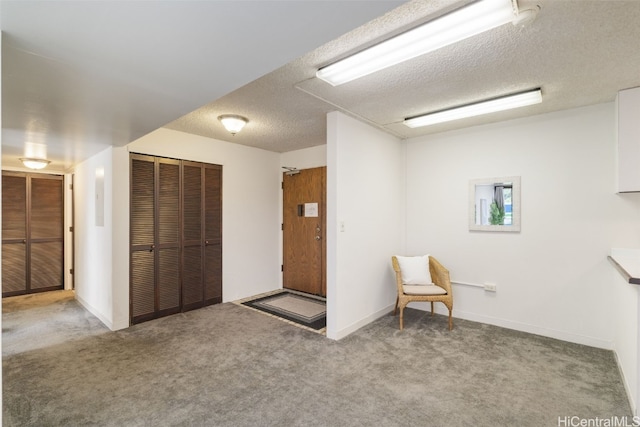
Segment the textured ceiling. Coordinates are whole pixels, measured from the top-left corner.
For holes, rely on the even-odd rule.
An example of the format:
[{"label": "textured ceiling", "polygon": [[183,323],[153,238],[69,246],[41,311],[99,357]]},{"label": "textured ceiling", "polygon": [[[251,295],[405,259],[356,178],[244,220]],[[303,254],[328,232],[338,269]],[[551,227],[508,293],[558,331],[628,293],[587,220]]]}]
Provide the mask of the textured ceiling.
[{"label": "textured ceiling", "polygon": [[402,4],[400,0],[334,1],[305,0],[291,1],[262,0],[244,1],[204,0],[138,1],[95,0],[0,0],[0,28],[2,35],[2,167],[19,167],[26,142],[44,144],[52,163],[47,170],[64,170],[110,146],[122,146],[272,71],[294,59]]},{"label": "textured ceiling", "polygon": [[[326,139],[326,112],[338,110],[364,121],[401,138],[407,138],[469,126],[605,102],[614,100],[618,90],[640,85],[640,1],[519,0],[521,10],[539,5],[541,9],[535,21],[523,28],[509,24],[467,40],[337,87],[314,78],[317,69],[361,48],[438,16],[467,2],[439,0],[409,2],[349,33],[336,39],[274,71],[169,124],[169,128],[278,152],[284,152],[324,144]],[[400,123],[406,117],[537,87],[542,87],[543,104],[417,129],[409,129]],[[223,113],[242,114],[251,120],[243,131],[234,136],[229,135],[215,119]]]},{"label": "textured ceiling", "polygon": [[[518,0],[520,9],[541,6],[537,19],[525,28],[505,26],[335,88],[313,77],[317,68],[464,5],[471,0],[357,1],[212,1],[24,1],[0,0],[0,27],[2,35],[2,167],[17,167],[26,142],[45,143],[52,163],[48,170],[64,170],[109,146],[121,146],[161,126],[282,153],[326,143],[326,114],[336,109],[402,138],[609,101],[613,101],[618,90],[640,85],[640,0]],[[536,87],[543,88],[543,104],[414,130],[401,125],[402,118]],[[224,113],[242,114],[251,120],[244,130],[235,136],[228,135],[216,118]]]}]

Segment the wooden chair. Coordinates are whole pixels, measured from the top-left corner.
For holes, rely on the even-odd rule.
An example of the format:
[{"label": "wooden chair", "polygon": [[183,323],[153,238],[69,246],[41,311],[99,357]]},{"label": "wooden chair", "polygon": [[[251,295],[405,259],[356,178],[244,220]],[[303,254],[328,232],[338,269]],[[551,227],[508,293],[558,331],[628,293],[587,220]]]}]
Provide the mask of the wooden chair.
[{"label": "wooden chair", "polygon": [[396,274],[396,280],[398,295],[394,312],[395,317],[398,307],[400,308],[400,330],[403,330],[403,312],[408,303],[413,302],[431,302],[431,313],[432,317],[434,313],[434,302],[441,302],[449,309],[449,330],[453,328],[452,318],[453,298],[451,285],[449,271],[433,257],[429,256],[429,260],[428,265],[433,285],[410,285],[404,284],[399,262],[396,256],[392,256],[392,260],[393,268]]}]

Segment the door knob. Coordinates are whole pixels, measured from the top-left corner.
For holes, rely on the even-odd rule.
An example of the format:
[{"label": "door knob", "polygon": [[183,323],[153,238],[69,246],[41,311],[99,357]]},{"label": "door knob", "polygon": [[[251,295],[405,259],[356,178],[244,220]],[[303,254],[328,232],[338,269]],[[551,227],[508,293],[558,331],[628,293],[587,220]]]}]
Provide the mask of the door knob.
[{"label": "door knob", "polygon": [[320,236],[316,235],[315,238],[315,240],[319,240],[322,238]]}]

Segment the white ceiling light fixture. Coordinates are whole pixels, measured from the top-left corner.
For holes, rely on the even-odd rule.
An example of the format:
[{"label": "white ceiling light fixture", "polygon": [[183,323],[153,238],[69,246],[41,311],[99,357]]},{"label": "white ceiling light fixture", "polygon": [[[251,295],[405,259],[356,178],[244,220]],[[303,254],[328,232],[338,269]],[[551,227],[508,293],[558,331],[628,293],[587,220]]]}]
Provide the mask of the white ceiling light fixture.
[{"label": "white ceiling light fixture", "polygon": [[229,132],[233,135],[241,131],[248,122],[248,119],[242,116],[230,114],[226,114],[218,116],[218,120],[221,122],[228,132]]},{"label": "white ceiling light fixture", "polygon": [[42,169],[49,165],[52,162],[46,159],[30,158],[20,158],[20,160],[24,165],[26,167],[31,169],[38,170]]},{"label": "white ceiling light fixture", "polygon": [[315,76],[334,86],[340,85],[383,69],[465,39],[513,21],[517,17],[518,13],[516,0],[479,0],[408,31],[318,70]]},{"label": "white ceiling light fixture", "polygon": [[410,128],[422,127],[480,115],[537,104],[542,102],[542,95],[540,87],[536,89],[470,104],[439,111],[405,119],[403,123]]}]

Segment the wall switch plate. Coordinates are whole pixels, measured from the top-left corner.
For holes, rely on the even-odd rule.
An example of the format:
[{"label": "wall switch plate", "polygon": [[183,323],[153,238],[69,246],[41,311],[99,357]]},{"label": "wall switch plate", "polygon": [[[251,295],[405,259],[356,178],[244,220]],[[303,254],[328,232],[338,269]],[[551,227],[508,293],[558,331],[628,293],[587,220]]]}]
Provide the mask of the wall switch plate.
[{"label": "wall switch plate", "polygon": [[487,291],[492,292],[496,292],[497,288],[496,284],[490,283],[485,283],[484,286],[484,290]]}]

